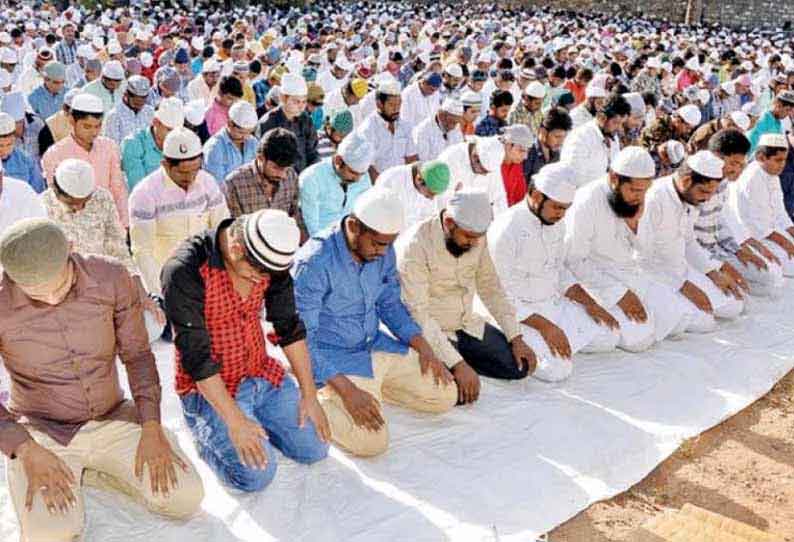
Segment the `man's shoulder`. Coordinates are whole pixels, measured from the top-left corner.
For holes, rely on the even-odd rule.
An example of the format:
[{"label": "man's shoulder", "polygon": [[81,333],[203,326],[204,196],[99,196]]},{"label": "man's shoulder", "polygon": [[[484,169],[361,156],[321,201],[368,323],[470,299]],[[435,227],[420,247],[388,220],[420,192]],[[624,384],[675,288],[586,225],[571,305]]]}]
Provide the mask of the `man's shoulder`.
[{"label": "man's shoulder", "polygon": [[257,177],[255,171],[255,167],[254,162],[250,162],[239,167],[228,174],[224,181],[227,186],[237,186],[253,184],[257,183]]},{"label": "man's shoulder", "polygon": [[339,231],[338,226],[332,226],[321,231],[312,236],[297,252],[295,258],[295,262],[297,266],[302,266],[309,265],[313,262],[328,260],[334,250],[335,236]]},{"label": "man's shoulder", "polygon": [[103,281],[113,280],[113,281],[124,278],[128,273],[124,264],[117,259],[111,256],[96,254],[86,254],[72,253],[73,260],[91,277]]}]

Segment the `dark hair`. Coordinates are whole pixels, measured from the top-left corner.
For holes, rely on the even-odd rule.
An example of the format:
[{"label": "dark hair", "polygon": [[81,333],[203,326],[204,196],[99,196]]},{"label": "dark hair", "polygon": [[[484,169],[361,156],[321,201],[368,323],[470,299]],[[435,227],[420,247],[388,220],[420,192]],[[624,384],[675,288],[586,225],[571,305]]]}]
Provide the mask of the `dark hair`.
[{"label": "dark hair", "polygon": [[543,119],[541,126],[543,128],[547,131],[559,130],[570,131],[572,128],[572,121],[570,115],[564,108],[558,107],[552,107],[546,114]]},{"label": "dark hair", "polygon": [[616,62],[612,62],[609,66],[609,70],[610,74],[614,77],[618,77],[622,75],[623,71],[620,65]]},{"label": "dark hair", "polygon": [[658,97],[654,92],[650,91],[646,91],[641,94],[645,105],[655,108],[658,106]]},{"label": "dark hair", "polygon": [[506,90],[496,89],[492,94],[490,100],[490,107],[494,108],[498,108],[504,106],[509,106],[513,104],[513,97],[511,92]]},{"label": "dark hair", "polygon": [[580,78],[589,83],[593,78],[593,71],[589,68],[580,68],[576,73]]},{"label": "dark hair", "polygon": [[225,76],[220,80],[219,89],[219,94],[229,94],[239,98],[243,98],[243,89],[242,84],[238,78],[231,76]]},{"label": "dark hair", "polygon": [[298,144],[296,136],[290,131],[283,128],[274,128],[267,131],[262,138],[257,149],[258,154],[282,167],[292,166],[298,158]]},{"label": "dark hair", "polygon": [[211,46],[206,46],[202,51],[202,55],[201,55],[203,59],[207,60],[213,57],[215,54],[214,48]]},{"label": "dark hair", "polygon": [[554,69],[552,73],[553,76],[559,79],[565,79],[567,76],[567,71],[564,66],[559,65],[554,68]]},{"label": "dark hair", "polygon": [[502,58],[497,64],[497,69],[500,70],[512,70],[513,68],[513,63],[511,59],[507,58]]},{"label": "dark hair", "polygon": [[[389,98],[396,97],[401,97],[399,96],[398,96],[382,92],[376,92],[376,101],[382,103],[383,103],[387,102]],[[352,86],[351,88],[351,94],[352,92]]]},{"label": "dark hair", "polygon": [[103,113],[92,113],[81,111],[76,110],[72,110],[71,115],[74,121],[77,122],[84,119],[89,118],[93,118],[98,120],[102,120],[104,115]]},{"label": "dark hair", "polygon": [[678,57],[675,57],[672,61],[672,67],[674,68],[679,67],[683,68],[685,66],[685,62],[682,58]]},{"label": "dark hair", "polygon": [[602,113],[609,119],[619,116],[626,116],[630,114],[631,108],[626,99],[620,94],[612,93],[607,99],[603,106],[599,110],[598,112]]},{"label": "dark hair", "polygon": [[738,154],[745,155],[750,151],[751,145],[749,140],[740,130],[734,129],[723,129],[714,134],[709,140],[708,145],[708,150],[723,156],[735,155]]},{"label": "dark hair", "polygon": [[231,38],[227,38],[222,41],[221,45],[222,49],[231,49],[234,45],[235,41]]},{"label": "dark hair", "polygon": [[257,60],[254,60],[249,63],[249,68],[252,73],[258,75],[260,74],[262,70],[262,66],[261,62]]}]

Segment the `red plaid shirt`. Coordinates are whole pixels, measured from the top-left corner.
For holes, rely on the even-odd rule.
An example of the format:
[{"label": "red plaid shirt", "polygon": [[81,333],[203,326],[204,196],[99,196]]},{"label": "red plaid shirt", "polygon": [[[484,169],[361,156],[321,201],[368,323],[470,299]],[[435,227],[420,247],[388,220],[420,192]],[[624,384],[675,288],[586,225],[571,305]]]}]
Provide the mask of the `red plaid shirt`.
[{"label": "red plaid shirt", "polygon": [[[206,327],[210,337],[210,347],[213,360],[220,365],[220,375],[232,397],[235,397],[238,386],[245,377],[262,377],[277,387],[281,385],[284,375],[284,370],[280,363],[267,354],[266,343],[260,320],[264,297],[270,284],[269,277],[253,287],[248,299],[243,299],[234,288],[226,269],[211,267],[206,261],[199,269],[205,288],[204,312]],[[179,348],[176,352],[176,390],[179,396],[197,390],[194,380],[183,370]]]}]

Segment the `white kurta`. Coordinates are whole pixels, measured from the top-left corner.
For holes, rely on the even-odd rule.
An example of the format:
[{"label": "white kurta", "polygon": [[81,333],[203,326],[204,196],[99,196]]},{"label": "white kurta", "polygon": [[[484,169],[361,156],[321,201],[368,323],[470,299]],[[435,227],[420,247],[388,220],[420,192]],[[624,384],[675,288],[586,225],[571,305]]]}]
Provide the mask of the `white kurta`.
[{"label": "white kurta", "polygon": [[392,190],[398,197],[402,204],[404,221],[403,231],[407,231],[412,226],[440,212],[435,199],[429,199],[422,195],[415,187],[412,174],[412,165],[403,165],[389,168],[380,175],[377,181],[377,186]]},{"label": "white kurta", "polygon": [[458,127],[449,132],[442,132],[435,115],[423,121],[413,129],[412,134],[414,145],[418,152],[419,160],[424,161],[432,160],[436,158],[448,147],[455,144],[463,142],[463,135]]},{"label": "white kurta", "polygon": [[407,124],[411,130],[417,126],[426,119],[433,117],[440,107],[439,95],[437,91],[428,96],[423,95],[419,87],[419,82],[414,82],[406,87],[402,92],[402,101],[400,113],[401,121]]},{"label": "white kurta", "polygon": [[572,121],[572,128],[577,128],[593,120],[593,115],[587,110],[585,106],[586,102],[583,103],[573,108],[570,113],[570,117]]},{"label": "white kurta", "polygon": [[417,155],[408,126],[399,118],[396,122],[393,134],[389,129],[385,120],[377,112],[370,115],[356,131],[374,147],[374,158],[372,166],[380,173],[391,167],[404,164],[407,157]]},{"label": "white kurta", "polygon": [[644,214],[638,230],[640,262],[650,276],[678,291],[687,280],[700,288],[708,297],[714,310],[713,316],[697,310],[689,331],[710,331],[715,328],[714,317],[734,319],[744,310],[744,301],[725,295],[705,274],[721,268],[721,262],[713,258],[695,239],[694,226],[699,214],[699,209],[682,201],[675,188],[673,175],[656,180],[646,196]]},{"label": "white kurta", "polygon": [[319,73],[316,79],[316,83],[322,88],[326,96],[332,92],[344,86],[348,82],[348,78],[337,79],[332,73],[330,69]]},{"label": "white kurta", "polygon": [[608,170],[611,160],[619,150],[619,144],[616,138],[608,139],[609,145],[597,124],[595,119],[573,130],[566,138],[561,150],[561,161],[570,163],[576,169],[576,185],[581,187],[602,177]]},{"label": "white kurta", "polygon": [[[616,347],[620,338],[619,333],[596,323],[586,312],[583,307],[565,297],[565,293],[577,281],[564,264],[564,250],[565,222],[561,221],[554,225],[543,225],[526,203],[522,202],[514,206],[495,219],[488,232],[488,246],[498,274],[509,301],[513,304],[520,322],[535,314],[542,316],[562,329],[568,339],[573,354],[586,349],[590,351],[610,351]],[[533,327],[522,324],[523,338],[535,351],[538,358],[538,368],[533,376],[542,380],[558,381],[568,377],[572,368],[572,362],[552,355],[544,339]]]},{"label": "white kurta", "polygon": [[353,117],[354,125],[354,130],[363,124],[364,118],[361,114],[360,104],[348,105],[345,103],[343,95],[343,88],[338,88],[326,96],[323,107],[326,117],[332,112],[337,110],[348,109]]},{"label": "white kurta", "polygon": [[460,183],[462,189],[474,189],[486,191],[489,195],[494,216],[498,215],[507,210],[507,197],[501,175],[501,171],[491,172],[485,175],[476,174],[472,169],[469,154],[469,145],[475,143],[463,142],[448,147],[437,158],[448,165],[450,172],[450,185],[446,192],[438,196],[439,204],[443,209]]},{"label": "white kurta", "polygon": [[746,227],[754,238],[763,241],[782,262],[784,276],[794,276],[794,262],[779,245],[767,239],[770,234],[777,232],[794,242],[787,230],[794,225],[785,208],[779,177],[770,175],[764,171],[759,162],[754,161],[746,167],[736,182],[732,183],[729,188],[728,207],[740,223]]},{"label": "white kurta", "polygon": [[[618,217],[610,207],[607,198],[611,190],[606,176],[577,190],[573,204],[566,214],[566,264],[578,281],[583,284],[591,295],[618,320],[621,326],[621,348],[633,351],[643,350],[672,334],[683,331],[693,310],[690,303],[671,287],[648,277],[637,261],[636,254],[638,243],[637,237],[624,220]],[[630,289],[642,302],[649,319],[643,323],[630,322],[617,304]]]}]

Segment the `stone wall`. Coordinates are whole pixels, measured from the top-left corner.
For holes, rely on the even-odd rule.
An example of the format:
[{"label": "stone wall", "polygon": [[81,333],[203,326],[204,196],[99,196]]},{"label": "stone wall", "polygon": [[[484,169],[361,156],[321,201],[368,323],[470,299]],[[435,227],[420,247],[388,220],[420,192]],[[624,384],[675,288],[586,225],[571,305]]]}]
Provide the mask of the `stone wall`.
[{"label": "stone wall", "polygon": [[[794,31],[794,0],[703,0],[703,22],[710,23],[716,22],[735,27],[780,27],[789,21]],[[529,4],[542,5],[565,9],[588,10],[612,14],[640,12],[649,17],[669,20],[683,23],[687,7],[687,0],[527,0]]]}]

